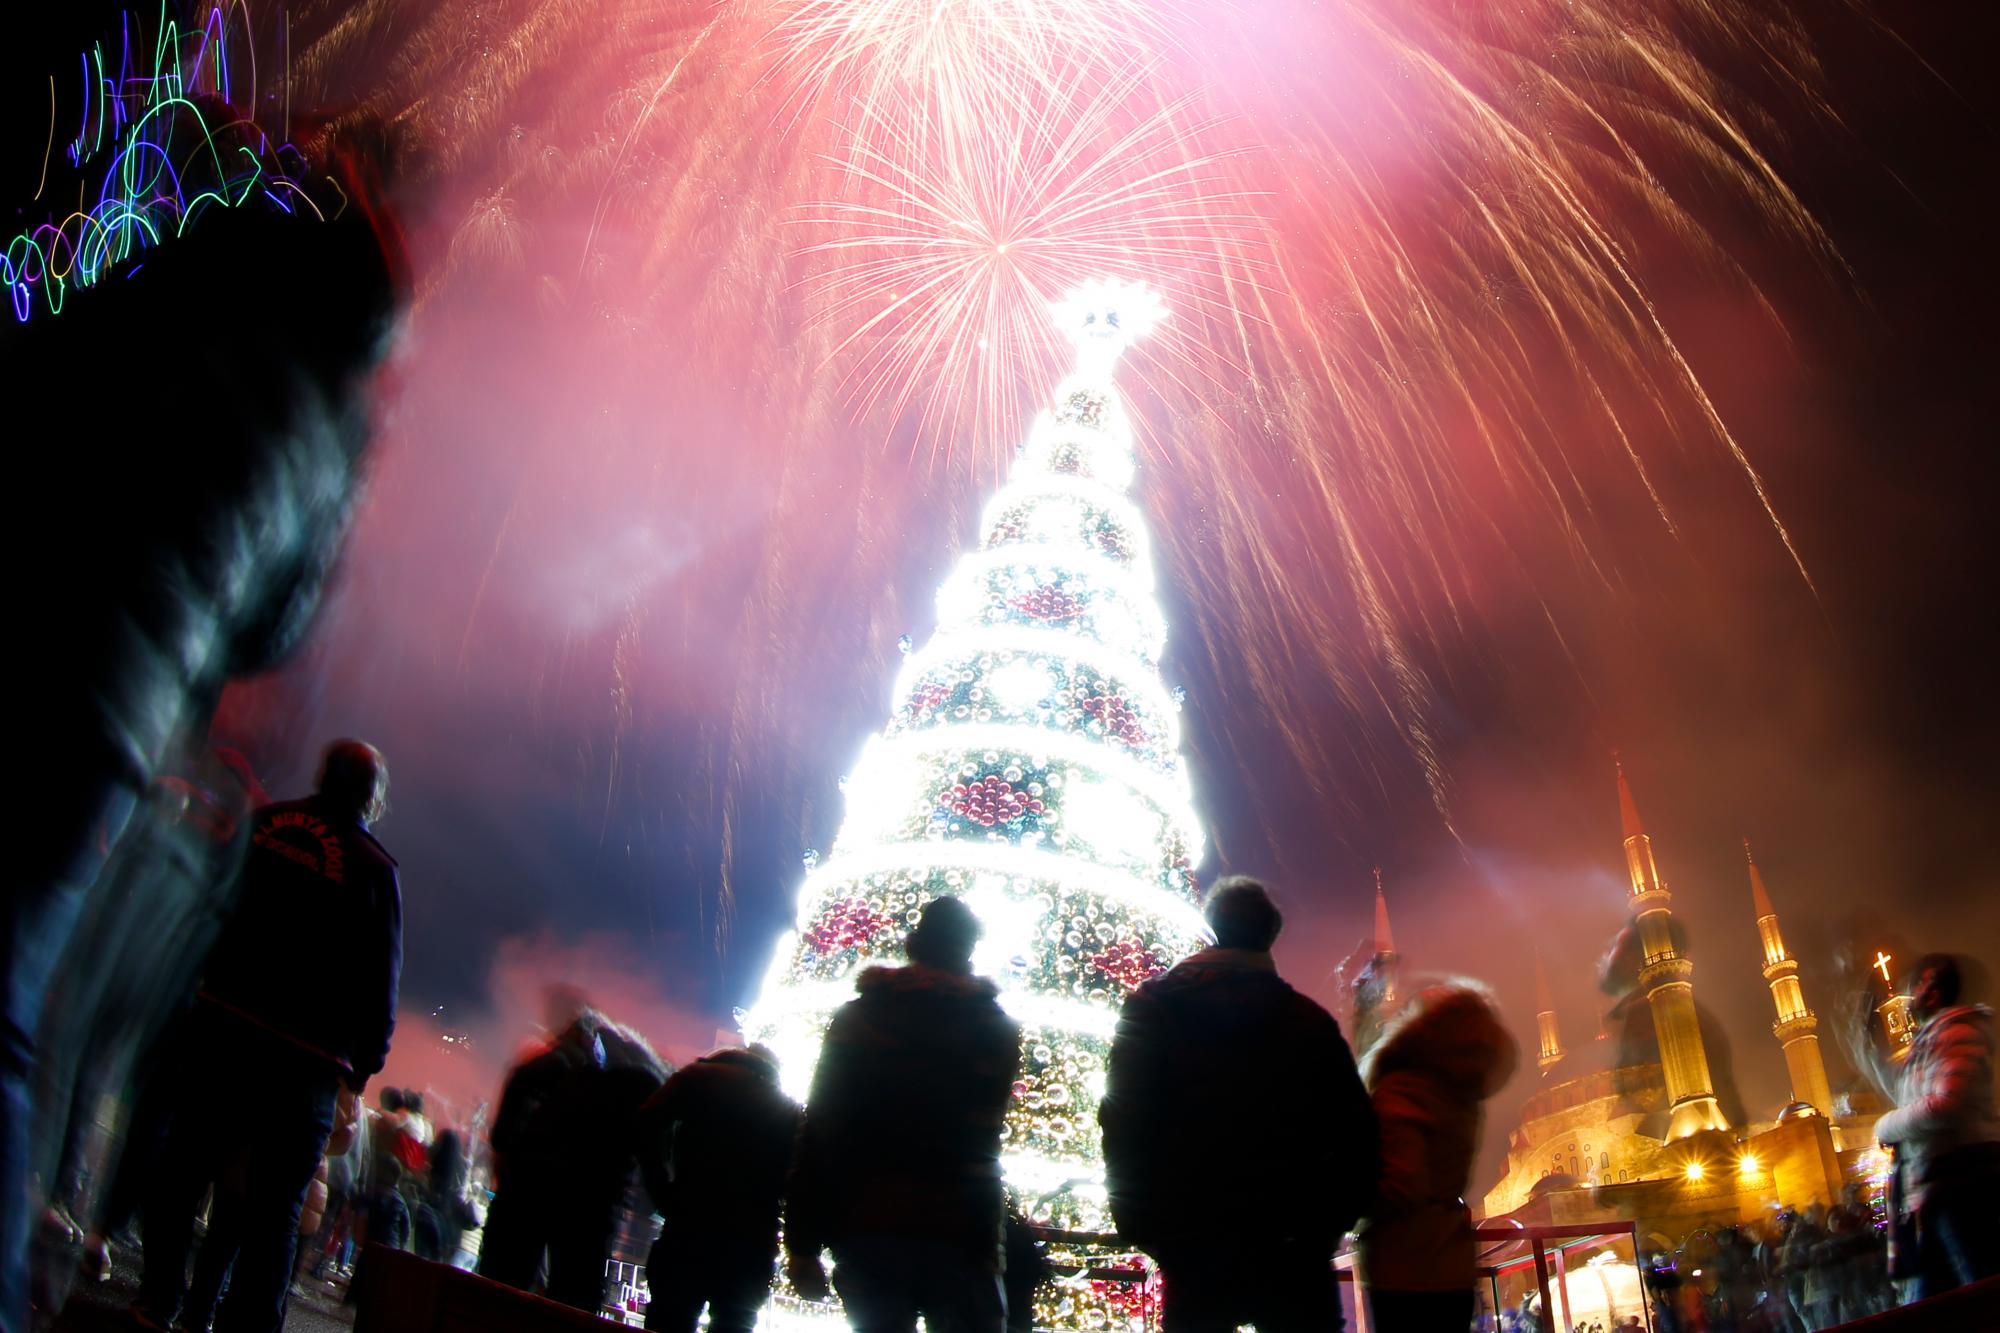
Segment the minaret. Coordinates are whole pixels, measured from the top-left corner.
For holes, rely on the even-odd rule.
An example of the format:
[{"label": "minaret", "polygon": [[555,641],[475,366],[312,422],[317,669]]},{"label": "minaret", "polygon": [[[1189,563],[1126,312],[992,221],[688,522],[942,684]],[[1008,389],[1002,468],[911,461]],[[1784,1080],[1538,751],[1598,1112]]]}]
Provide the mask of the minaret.
[{"label": "minaret", "polygon": [[1564,1056],[1553,1001],[1546,978],[1543,961],[1537,948],[1534,953],[1538,1037],[1539,1041],[1538,1065],[1545,1076]]},{"label": "minaret", "polygon": [[1376,888],[1374,938],[1375,951],[1379,954],[1395,954],[1395,949],[1387,910],[1381,867],[1374,867],[1375,890]]},{"label": "minaret", "polygon": [[1773,1030],[1784,1051],[1794,1101],[1809,1104],[1823,1116],[1832,1115],[1832,1097],[1816,1033],[1817,1018],[1803,1000],[1796,961],[1787,954],[1774,908],[1746,837],[1744,847],[1764,960],[1762,971],[1771,989],[1777,1015]]},{"label": "minaret", "polygon": [[1376,958],[1386,960],[1381,972],[1381,989],[1378,1003],[1380,1012],[1387,1014],[1392,1011],[1397,998],[1395,964],[1398,960],[1391,930],[1383,885],[1382,871],[1379,866],[1374,868],[1376,894],[1374,914],[1374,947]]},{"label": "minaret", "polygon": [[1644,830],[1621,763],[1616,768],[1626,858],[1632,886],[1631,906],[1638,928],[1643,954],[1639,983],[1645,989],[1652,1011],[1670,1107],[1667,1140],[1677,1140],[1704,1130],[1723,1130],[1729,1128],[1715,1096],[1692,994],[1693,962],[1679,954],[1673,942],[1669,893],[1655,863],[1649,837]]}]

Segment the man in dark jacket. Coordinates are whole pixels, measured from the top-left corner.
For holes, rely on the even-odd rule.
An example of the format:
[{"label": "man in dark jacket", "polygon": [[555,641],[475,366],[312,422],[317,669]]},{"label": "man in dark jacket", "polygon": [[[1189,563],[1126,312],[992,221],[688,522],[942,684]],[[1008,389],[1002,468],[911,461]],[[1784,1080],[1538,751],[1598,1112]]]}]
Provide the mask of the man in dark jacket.
[{"label": "man in dark jacket", "polygon": [[1371,1105],[1335,1019],[1278,977],[1269,951],[1283,922],[1263,885],[1244,877],[1228,877],[1211,889],[1204,911],[1218,943],[1138,988],[1124,1006],[1110,1055],[1107,1088],[1100,1110],[1111,1208],[1122,1237],[1160,1262],[1167,1333],[1224,1333],[1248,1322],[1263,1331],[1338,1329],[1343,1323],[1331,1256],[1373,1192],[1378,1170],[1377,1130]]},{"label": "man in dark jacket", "polygon": [[[372,745],[340,740],[328,750],[315,796],[257,810],[236,906],[207,962],[176,1066],[189,1097],[257,1107],[250,1118],[182,1114],[169,1129],[145,1212],[145,1268],[139,1303],[140,1316],[167,1327],[178,1315],[186,1293],[185,1268],[199,1196],[232,1159],[239,1164],[246,1191],[239,1201],[242,1242],[216,1324],[219,1333],[280,1328],[301,1207],[329,1137],[340,1084],[359,1091],[384,1064],[394,1023],[401,958],[401,901],[394,861],[367,828],[382,812],[387,789],[387,768]],[[309,981],[301,974],[301,954],[339,959],[329,981]]]},{"label": "man in dark jacket", "polygon": [[788,1274],[803,1296],[821,1299],[827,1290],[819,1251],[830,1246],[836,1262],[836,1284],[853,1328],[862,1333],[913,1333],[918,1315],[955,1333],[1001,1333],[1006,1310],[999,1280],[1004,1209],[999,1158],[1001,1131],[1020,1057],[1021,1029],[1000,1009],[994,984],[971,974],[971,953],[981,931],[972,910],[955,897],[930,902],[906,940],[909,966],[867,968],[858,979],[859,996],[834,1014],[811,1088],[798,1165],[787,1204]]},{"label": "man in dark jacket", "polygon": [[776,1059],[766,1047],[721,1050],[677,1071],[645,1104],[640,1117],[641,1165],[664,1224],[649,1256],[647,1272],[651,1293],[646,1328],[694,1333],[704,1306],[710,1310],[710,1333],[749,1333],[768,1295],[777,1252],[780,1209],[800,1122],[800,1108],[779,1089]]}]

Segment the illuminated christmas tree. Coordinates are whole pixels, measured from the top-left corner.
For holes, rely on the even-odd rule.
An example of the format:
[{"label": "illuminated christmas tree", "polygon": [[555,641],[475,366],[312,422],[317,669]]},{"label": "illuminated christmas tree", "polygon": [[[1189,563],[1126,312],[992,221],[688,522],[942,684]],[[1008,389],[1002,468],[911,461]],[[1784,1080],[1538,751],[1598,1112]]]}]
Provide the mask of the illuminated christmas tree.
[{"label": "illuminated christmas tree", "polygon": [[[964,555],[939,592],[936,635],[907,655],[886,728],[870,740],[845,785],[845,817],[827,858],[809,858],[796,931],[787,933],[744,1031],[779,1052],[788,1089],[803,1097],[831,1011],[854,995],[854,974],[872,962],[901,962],[901,938],[928,900],[960,895],[985,925],[974,968],[1000,983],[1003,1005],[1025,1028],[1022,1068],[1003,1143],[1005,1175],[1032,1222],[1075,1231],[1109,1232],[1097,1119],[1110,1039],[1125,995],[1204,944],[1208,934],[1196,908],[1193,869],[1203,850],[1179,753],[1178,701],[1159,676],[1164,632],[1145,524],[1127,493],[1135,472],[1132,431],[1111,374],[1120,352],[1162,316],[1158,296],[1140,287],[1103,282],[1078,291],[1054,313],[1076,344],[1077,366],[1035,425],[1008,482],[986,507],[979,550]],[[1137,1319],[1135,1293],[1081,1281],[1045,1313],[1079,1327]]]}]

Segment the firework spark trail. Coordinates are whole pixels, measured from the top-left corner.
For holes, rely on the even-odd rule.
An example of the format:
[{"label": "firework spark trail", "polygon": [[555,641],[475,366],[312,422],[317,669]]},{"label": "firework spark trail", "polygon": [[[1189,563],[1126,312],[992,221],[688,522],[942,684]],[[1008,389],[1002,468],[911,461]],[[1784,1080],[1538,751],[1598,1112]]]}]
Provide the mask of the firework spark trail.
[{"label": "firework spark trail", "polygon": [[831,258],[804,283],[821,302],[813,317],[845,330],[834,348],[850,400],[866,408],[886,401],[892,421],[920,398],[917,437],[997,459],[1009,456],[1023,435],[1021,403],[1046,398],[1065,365],[1065,352],[1049,339],[1048,307],[1068,290],[1095,276],[1145,282],[1167,274],[1177,316],[1157,337],[1145,364],[1183,389],[1217,387],[1221,368],[1209,325],[1228,309],[1226,275],[1253,283],[1262,269],[1260,193],[1234,184],[1224,155],[1202,149],[1215,123],[1195,118],[1188,98],[1150,109],[1133,107],[1150,74],[1137,64],[1105,80],[1100,69],[1077,70],[1060,82],[1064,94],[1042,105],[1013,102],[995,112],[981,141],[952,152],[923,148],[916,134],[880,127],[876,136],[857,132],[842,164],[858,195],[807,208],[800,220],[825,238],[801,246],[801,256]]},{"label": "firework spark trail", "polygon": [[771,53],[789,124],[843,102],[857,109],[862,119],[900,134],[913,128],[912,104],[925,104],[935,116],[915,118],[915,146],[927,147],[930,129],[952,140],[954,151],[980,136],[980,128],[996,109],[1027,101],[1051,101],[1076,95],[1077,87],[1064,79],[1065,69],[1102,58],[1114,70],[1136,53],[1156,52],[1171,43],[1171,23],[1185,7],[1152,0],[769,0],[755,20],[764,24],[763,46]]},{"label": "firework spark trail", "polygon": [[[432,283],[492,281],[481,261],[536,270],[553,198],[591,200],[585,270],[551,284],[551,300],[606,312],[638,358],[678,329],[702,329],[687,358],[760,384],[776,456],[733,463],[777,475],[772,529],[737,640],[738,701],[713,748],[714,779],[736,824],[739,784],[794,771],[781,688],[829,632],[799,612],[799,589],[829,577],[781,529],[793,522],[898,532],[934,500],[925,485],[1018,438],[1018,404],[1038,401],[1045,335],[1019,322],[1064,265],[1101,261],[1169,288],[1176,351],[1139,366],[1157,530],[1218,670],[1247,674],[1314,785],[1399,763],[1364,721],[1333,739],[1284,697],[1301,674],[1322,679],[1357,718],[1389,717],[1443,805],[1449,789],[1431,726],[1430,647],[1478,631],[1489,581],[1528,573],[1553,532],[1578,570],[1609,586],[1596,540],[1628,478],[1672,532],[1659,451],[1680,446],[1729,460],[1800,568],[1805,566],[1745,450],[1710,401],[1641,276],[1661,252],[1692,259],[1757,293],[1673,184],[1697,177],[1839,272],[1831,247],[1768,157],[1767,119],[1697,57],[1696,46],[1749,54],[1806,103],[1818,97],[1810,47],[1783,11],[1705,3],[1676,17],[1700,32],[1674,31],[1647,0],[1535,1],[1501,10],[1370,0],[1235,7],[814,0],[747,0],[710,12],[645,0],[434,0],[429,6],[304,0],[293,23],[299,98],[383,115],[409,134],[418,173],[476,208],[438,221],[453,241]],[[859,467],[850,514],[828,514],[805,478]],[[1007,207],[1047,240],[998,260]],[[871,551],[842,573],[879,591],[894,560]],[[929,474],[878,446],[889,438],[933,451]],[[1091,209],[1090,189],[1123,203]]]}]

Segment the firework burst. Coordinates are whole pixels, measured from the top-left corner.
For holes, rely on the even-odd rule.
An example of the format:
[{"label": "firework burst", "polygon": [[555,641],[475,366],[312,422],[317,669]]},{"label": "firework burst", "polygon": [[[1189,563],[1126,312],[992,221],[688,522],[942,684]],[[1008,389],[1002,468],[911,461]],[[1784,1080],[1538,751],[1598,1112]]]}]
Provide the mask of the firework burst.
[{"label": "firework burst", "polygon": [[833,355],[849,399],[866,414],[885,403],[892,422],[914,412],[918,439],[986,456],[1019,444],[1023,404],[1046,398],[1068,357],[1046,314],[1060,295],[1096,277],[1163,282],[1177,316],[1136,366],[1140,375],[1183,387],[1216,383],[1222,362],[1212,326],[1229,315],[1231,290],[1253,285],[1269,267],[1260,192],[1243,188],[1226,151],[1204,146],[1218,128],[1186,99],[1148,107],[1149,69],[1135,64],[1110,76],[1088,66],[1068,70],[1048,99],[1009,99],[975,136],[927,136],[917,127],[879,120],[854,133],[841,160],[848,197],[804,207],[800,218],[818,238],[801,247],[820,318],[837,331]]},{"label": "firework burst", "polygon": [[904,122],[913,98],[933,105],[946,124],[971,133],[991,111],[1024,95],[1074,95],[1059,73],[1074,64],[1102,59],[1114,67],[1143,52],[1158,51],[1170,42],[1170,25],[1181,6],[1148,0],[771,0],[767,41],[789,106],[822,108],[850,98],[865,118]]},{"label": "firework burst", "polygon": [[[1776,505],[1693,369],[1648,275],[1697,267],[1741,297],[1761,298],[1688,201],[1739,209],[1838,275],[1838,259],[1769,158],[1773,117],[1716,69],[1755,66],[1788,117],[1823,116],[1811,47],[1783,6],[1643,0],[1531,0],[1498,8],[1424,0],[1278,0],[1262,5],[766,0],[695,9],[658,0],[300,1],[293,9],[294,99],[378,114],[404,135],[417,178],[439,189],[430,286],[486,293],[518,279],[537,318],[582,311],[602,356],[758,388],[759,449],[711,448],[706,467],[770,495],[770,532],[851,531],[842,605],[880,611],[891,643],[908,608],[880,607],[898,538],[970,488],[963,462],[1018,440],[1018,415],[1050,375],[1040,305],[1083,269],[1146,279],[1167,292],[1173,322],[1148,345],[1137,409],[1153,438],[1145,478],[1165,555],[1213,674],[1247,689],[1329,802],[1414,754],[1442,802],[1450,786],[1432,741],[1435,648],[1476,635],[1495,596],[1540,598],[1550,577],[1618,588],[1601,536],[1635,493],[1670,540],[1675,517],[1662,473],[1692,456],[1729,468],[1789,551]],[[777,535],[761,547],[728,654],[741,684],[709,744],[722,807],[803,781],[785,682],[858,647],[831,629],[866,617],[818,615],[832,577],[810,544]],[[497,555],[559,502],[526,487],[487,537]],[[905,427],[931,455],[928,468],[881,444]],[[1327,706],[1298,707],[1298,680],[1327,682]],[[828,475],[854,483],[829,500]]]}]

